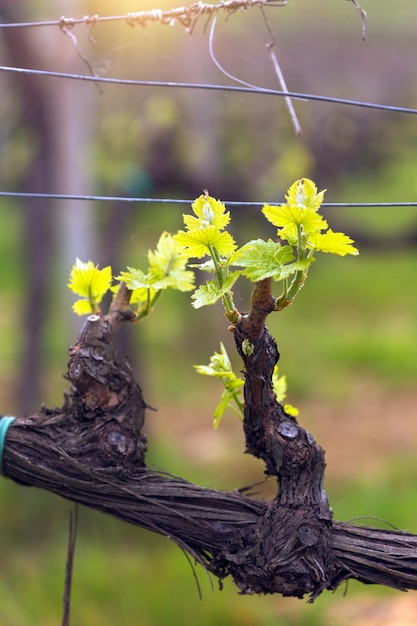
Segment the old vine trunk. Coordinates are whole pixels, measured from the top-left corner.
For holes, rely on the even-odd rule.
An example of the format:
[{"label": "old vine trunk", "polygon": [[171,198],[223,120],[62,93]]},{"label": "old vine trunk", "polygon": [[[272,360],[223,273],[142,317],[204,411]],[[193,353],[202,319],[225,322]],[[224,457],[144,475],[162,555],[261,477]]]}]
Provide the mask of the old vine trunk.
[{"label": "old vine trunk", "polygon": [[9,429],[4,453],[3,474],[16,482],[45,489],[68,499],[169,537],[219,579],[231,575],[241,593],[272,593],[313,599],[325,589],[335,589],[344,579],[355,578],[365,583],[384,584],[401,590],[417,588],[417,536],[399,531],[385,531],[333,521],[324,486],[324,451],[315,441],[277,401],[272,388],[272,371],[279,357],[277,345],[264,326],[265,318],[273,308],[269,285],[265,280],[254,293],[251,311],[234,329],[237,348],[243,360],[245,372],[245,407],[244,428],[247,452],[264,460],[267,474],[277,479],[277,496],[267,503],[240,491],[221,491],[200,487],[166,473],[153,471],[146,466],[146,435],[142,432],[147,404],[127,362],[119,360],[112,350],[112,337],[122,323],[131,319],[126,292],[122,288],[108,315],[88,317],[75,345],[70,349],[67,376],[72,388],[61,408],[43,409],[29,417],[17,419]]}]

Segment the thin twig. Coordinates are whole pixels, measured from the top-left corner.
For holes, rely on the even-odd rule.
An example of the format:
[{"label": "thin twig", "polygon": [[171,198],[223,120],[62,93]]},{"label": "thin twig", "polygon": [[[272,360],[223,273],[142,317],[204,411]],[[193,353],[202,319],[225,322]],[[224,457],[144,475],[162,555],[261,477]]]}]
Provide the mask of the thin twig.
[{"label": "thin twig", "polygon": [[[80,50],[77,38],[71,30],[72,26],[68,26],[64,24],[60,24],[61,31],[70,38],[75,49],[77,55],[83,62],[86,65],[92,76],[98,77],[98,76],[89,60],[86,57]],[[103,91],[101,84],[97,81],[96,86],[102,95]],[[91,43],[95,41],[92,38],[90,33],[88,33],[88,37]],[[92,25],[89,27],[92,28]]]},{"label": "thin twig", "polygon": [[[288,94],[289,93],[284,76],[279,63],[275,50],[276,42],[275,37],[265,12],[264,7],[261,6],[261,11],[265,25],[271,39],[271,40],[266,46],[269,51],[270,56],[274,70],[281,88],[284,93]],[[302,129],[291,99],[288,95],[285,95],[285,100],[288,110],[291,119],[297,136],[302,134]]]},{"label": "thin twig", "polygon": [[[288,89],[286,84],[285,79],[279,64],[276,54],[274,50],[275,42],[274,42],[267,45],[272,63],[279,82],[280,86],[283,91],[288,93]],[[291,119],[294,126],[295,131],[297,135],[302,135],[302,129],[300,124],[295,110],[291,99],[289,96],[285,96],[285,100],[288,110]]]},{"label": "thin twig", "polygon": [[73,569],[78,523],[78,505],[76,502],[70,512],[69,521],[69,531],[68,542],[67,557],[65,575],[64,596],[63,600],[64,606],[62,626],[70,626],[70,605]]},{"label": "thin twig", "polygon": [[[209,35],[209,51],[211,59],[218,69],[227,77],[251,89],[259,89],[256,85],[247,82],[235,76],[227,71],[218,60],[214,52],[214,33],[217,19],[217,15],[214,15]],[[281,87],[284,94],[288,93],[287,86],[275,53],[272,49],[275,44],[274,36],[265,15],[263,6],[260,7],[269,33],[273,42],[273,43],[266,44],[270,51],[270,55],[274,69],[279,81]],[[301,134],[302,130],[300,125],[294,108],[291,99],[285,95],[285,101],[297,135]]]},{"label": "thin twig", "polygon": [[217,15],[214,15],[210,29],[209,36],[209,51],[210,57],[214,64],[219,69],[222,74],[234,81],[251,89],[259,89],[256,85],[245,81],[230,73],[226,70],[217,58],[214,51],[214,34],[217,21]]},{"label": "thin twig", "polygon": [[353,4],[361,16],[362,20],[362,41],[365,41],[366,37],[367,27],[367,15],[364,9],[362,9],[362,8],[357,1],[358,0],[350,0]]}]

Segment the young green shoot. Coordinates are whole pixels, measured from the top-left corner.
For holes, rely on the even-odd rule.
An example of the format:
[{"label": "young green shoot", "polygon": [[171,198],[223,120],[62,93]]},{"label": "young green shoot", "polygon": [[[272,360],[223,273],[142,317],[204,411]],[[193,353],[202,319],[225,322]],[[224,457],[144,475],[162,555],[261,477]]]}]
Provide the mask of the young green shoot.
[{"label": "young green shoot", "polygon": [[[310,267],[318,252],[335,254],[341,256],[359,254],[352,239],[343,233],[331,230],[319,211],[323,201],[325,190],[318,192],[315,183],[306,177],[296,181],[289,187],[284,204],[275,206],[267,204],[261,210],[266,219],[277,228],[277,240],[253,239],[239,248],[227,228],[230,222],[230,214],[221,201],[213,198],[205,191],[191,204],[193,215],[183,214],[184,228],[173,235],[163,232],[154,251],[148,251],[148,267],[146,271],[129,267],[115,278],[123,282],[129,291],[133,320],[139,320],[149,315],[165,289],[172,288],[185,292],[193,290],[192,303],[195,309],[222,301],[226,318],[233,329],[244,319],[234,304],[232,288],[241,274],[256,284],[253,294],[260,292],[267,282],[280,282],[282,291],[278,297],[271,299],[271,310],[281,311],[292,303],[304,284]],[[84,263],[78,259],[72,269],[68,287],[81,298],[72,307],[77,314],[100,314],[100,304],[105,294],[111,288],[112,272],[110,266],[100,270],[90,261]],[[226,350],[221,343],[221,352],[214,354],[208,366],[195,366],[200,373],[217,377],[222,381],[224,388],[223,396],[215,412],[215,427],[228,406],[243,415],[242,380],[233,373]],[[286,379],[275,374],[273,382],[278,400],[282,402],[286,391]],[[210,273],[214,276],[196,289],[194,269]],[[248,340],[241,345],[244,352],[248,356],[256,347]],[[295,409],[289,405],[283,406],[290,415],[295,415]],[[188,260],[204,258],[202,262],[195,264]]]},{"label": "young green shoot", "polygon": [[[222,341],[220,344],[220,352],[214,352],[210,359],[209,365],[194,365],[197,372],[203,375],[214,377],[220,380],[224,388],[220,401],[214,411],[213,427],[217,428],[226,409],[231,409],[242,421],[244,416],[244,402],[243,393],[244,379],[236,375],[232,367],[231,361]],[[274,369],[272,383],[278,402],[283,403],[286,397],[287,389],[286,375],[279,376],[279,369],[277,364]],[[296,417],[298,414],[298,409],[291,405],[286,403],[283,407],[287,414]]]},{"label": "young green shoot", "polygon": [[[291,185],[286,196],[287,203],[276,206],[264,205],[262,211],[267,220],[277,227],[278,242],[270,239],[266,242],[259,239],[248,242],[237,251],[231,261],[233,265],[244,267],[243,275],[255,282],[269,277],[282,282],[282,293],[275,301],[275,310],[279,311],[290,305],[304,285],[309,268],[314,261],[316,252],[332,253],[341,256],[348,254],[357,255],[358,251],[353,245],[353,240],[345,234],[333,232],[318,211],[323,201],[325,191],[318,192],[313,181],[303,177]],[[282,242],[287,242],[284,246]]]},{"label": "young green shoot", "polygon": [[[286,203],[276,206],[264,205],[262,211],[267,220],[277,227],[277,241],[257,239],[250,241],[238,249],[232,236],[225,230],[230,222],[230,215],[221,202],[209,196],[207,191],[191,205],[195,216],[183,215],[186,230],[180,230],[173,239],[185,248],[190,257],[201,258],[209,256],[209,260],[191,267],[213,273],[215,278],[208,280],[192,294],[193,307],[199,308],[222,300],[226,317],[233,326],[240,322],[241,316],[234,305],[232,287],[241,274],[254,283],[270,278],[282,284],[282,292],[274,301],[274,311],[281,311],[290,305],[304,285],[309,268],[315,260],[315,253],[320,252],[336,254],[340,256],[358,254],[351,238],[342,233],[334,233],[319,212],[326,190],[318,192],[314,182],[304,177],[291,184],[286,196]],[[216,427],[224,411],[232,403],[234,411],[239,405],[236,394],[242,392],[236,381],[242,380],[231,374],[229,359],[222,345],[220,353],[215,353],[208,366],[196,366],[198,372],[220,378],[225,388],[220,403],[216,408],[214,422]],[[286,376],[279,377],[276,369],[273,382],[278,401],[282,403],[286,392]],[[241,346],[245,353],[249,356],[255,347],[248,341]],[[295,416],[298,410],[287,404],[283,407],[289,414]],[[237,271],[230,271],[231,266],[242,268]]]},{"label": "young green shoot", "polygon": [[239,322],[239,314],[234,304],[231,288],[240,275],[240,271],[231,272],[229,268],[231,257],[237,247],[233,237],[224,229],[230,223],[230,213],[225,211],[225,205],[219,201],[209,196],[207,191],[193,202],[192,207],[195,216],[183,215],[186,230],[180,230],[174,237],[175,242],[184,247],[190,257],[201,258],[208,255],[211,262],[191,266],[206,271],[212,271],[215,276],[215,280],[209,280],[195,291],[192,296],[194,308],[198,308],[215,303],[220,299],[222,300],[226,317],[233,325]]},{"label": "young green shoot", "polygon": [[233,370],[229,356],[222,342],[220,344],[220,353],[214,352],[210,360],[209,365],[194,365],[195,368],[198,373],[218,378],[222,383],[224,387],[220,402],[215,409],[214,414],[213,427],[217,428],[224,413],[227,408],[231,409],[243,420],[244,403],[242,390],[244,384],[244,380],[236,375]]},{"label": "young green shoot", "polygon": [[150,314],[163,292],[167,288],[173,288],[183,292],[194,290],[194,273],[186,268],[189,256],[183,247],[177,244],[169,233],[163,232],[154,251],[148,250],[148,258],[149,266],[147,272],[129,266],[127,271],[122,271],[116,279],[123,281],[132,292],[131,303],[135,308],[138,321]]},{"label": "young green shoot", "polygon": [[[129,267],[117,276],[117,280],[124,282],[131,293],[130,301],[135,321],[140,320],[149,315],[165,289],[173,288],[183,292],[194,290],[194,273],[186,268],[189,257],[183,247],[177,244],[169,233],[163,231],[154,251],[148,250],[148,268],[146,272],[140,269]],[[68,287],[76,294],[83,297],[73,305],[73,310],[79,315],[95,313],[100,313],[100,304],[104,296],[110,288],[116,292],[118,287],[111,287],[112,279],[112,271],[109,266],[100,271],[91,261],[84,263],[78,259],[71,271],[70,280]]]},{"label": "young green shoot", "polygon": [[292,405],[287,403],[283,403],[286,397],[287,393],[287,382],[286,375],[279,376],[279,367],[277,363],[274,368],[272,379],[272,383],[275,394],[279,403],[283,404],[284,411],[290,416],[297,417],[299,413],[298,409]]}]

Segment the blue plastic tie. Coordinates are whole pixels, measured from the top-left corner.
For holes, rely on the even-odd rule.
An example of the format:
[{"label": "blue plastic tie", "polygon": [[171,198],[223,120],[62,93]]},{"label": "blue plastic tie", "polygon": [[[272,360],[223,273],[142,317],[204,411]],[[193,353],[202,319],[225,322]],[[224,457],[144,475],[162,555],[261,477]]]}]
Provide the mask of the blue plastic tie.
[{"label": "blue plastic tie", "polygon": [[11,416],[2,416],[0,419],[0,473],[3,473],[3,462],[4,448],[6,436],[9,427],[16,418]]}]

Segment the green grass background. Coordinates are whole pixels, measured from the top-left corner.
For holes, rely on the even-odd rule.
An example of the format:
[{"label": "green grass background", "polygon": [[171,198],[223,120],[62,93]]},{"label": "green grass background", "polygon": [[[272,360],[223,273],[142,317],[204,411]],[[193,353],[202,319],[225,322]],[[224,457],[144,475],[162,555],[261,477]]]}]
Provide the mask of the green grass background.
[{"label": "green grass background", "polygon": [[[314,434],[338,427],[340,419],[352,421],[351,438],[360,437],[355,431],[356,417],[345,411],[359,383],[365,410],[368,400],[367,391],[400,396],[414,391],[417,373],[416,346],[417,294],[415,284],[417,253],[413,250],[374,252],[364,249],[359,258],[319,258],[302,293],[291,308],[270,321],[270,328],[280,345],[282,370],[288,377],[290,401],[302,407],[301,419]],[[80,515],[72,600],[72,623],[85,625],[154,626],[175,623],[266,626],[326,624],[328,607],[336,602],[347,602],[364,594],[386,595],[386,590],[372,590],[350,583],[347,598],[343,599],[343,590],[322,596],[312,607],[301,601],[276,597],[240,597],[229,580],[222,591],[211,587],[202,568],[196,567],[204,598],[200,600],[190,566],[182,552],[166,540],[82,508]],[[219,430],[211,434],[211,406],[219,389],[215,382],[196,375],[191,366],[196,362],[207,362],[210,351],[216,349],[222,337],[233,355],[233,343],[224,328],[220,310],[202,314],[212,331],[203,348],[184,343],[196,314],[189,306],[188,297],[166,296],[164,305],[139,331],[146,371],[148,400],[161,407],[157,414],[149,413],[147,430],[151,433],[149,462],[202,484],[231,488],[261,477],[263,469],[242,454],[242,436],[234,415],[226,415]],[[1,480],[0,485],[0,528],[2,549],[0,556],[0,624],[7,626],[47,626],[59,623],[63,590],[69,504],[52,495]],[[414,477],[417,469],[412,447],[387,455],[382,464],[368,474],[360,471],[367,458],[352,458],[352,479],[345,473],[342,479],[328,467],[328,491],[337,520],[369,515],[385,518],[399,527],[416,531],[415,514],[417,499]],[[18,366],[14,336],[4,332],[0,363],[7,374]],[[230,449],[206,462],[207,446],[216,446],[226,437]],[[65,349],[52,346],[51,362],[63,372],[66,358]],[[0,244],[12,257],[13,237],[18,241],[19,227],[10,223],[9,235]],[[415,433],[414,425],[401,420],[401,415],[392,415],[392,429]],[[12,301],[16,293],[16,283],[4,275],[4,302]],[[334,422],[321,423],[320,406],[334,408]],[[65,386],[59,375],[51,374],[56,397]],[[378,416],[372,415],[376,428],[387,428],[387,420],[378,425]],[[192,430],[191,448],[183,443]],[[3,319],[4,329],[11,323],[10,314]],[[375,454],[371,439],[368,450],[370,459]],[[338,449],[328,450],[337,458]],[[166,321],[166,306],[171,313]],[[6,209],[0,219],[6,219]]]},{"label": "green grass background", "polygon": [[[334,258],[324,255],[313,266],[307,284],[292,307],[268,322],[281,351],[281,372],[288,376],[289,401],[301,408],[300,420],[328,450],[327,488],[336,519],[346,520],[358,516],[376,516],[417,533],[415,514],[417,506],[415,436],[417,361],[417,249],[399,247],[391,236],[400,237],[417,228],[416,208],[382,209],[333,209],[326,212],[330,223],[349,232],[353,229],[379,241],[379,249],[363,248],[358,258]],[[292,598],[239,596],[229,580],[220,592],[214,579],[212,588],[203,569],[195,567],[204,597],[201,601],[190,565],[181,551],[167,540],[81,508],[74,571],[71,623],[75,626],[163,626],[194,623],[203,626],[339,626],[337,617],[328,618],[330,607],[352,603],[365,596],[377,602],[400,594],[350,583],[346,598],[343,589],[321,596],[313,606]],[[146,429],[150,436],[149,462],[203,485],[230,489],[262,478],[262,465],[243,455],[242,433],[234,415],[227,415],[216,433],[211,430],[211,409],[215,407],[216,382],[197,375],[191,366],[205,362],[223,339],[236,365],[240,368],[220,307],[196,312],[190,307],[188,295],[165,294],[153,317],[137,329],[131,352],[140,355],[140,376],[147,401],[160,410],[149,414]],[[72,505],[50,494],[0,480],[0,626],[55,626],[61,619],[69,510]],[[22,258],[22,213],[16,203],[2,200],[0,207],[0,296],[0,363],[2,412],[13,412],[15,382],[21,357],[25,275]],[[342,175],[326,198],[333,201],[411,200],[416,197],[415,156],[415,122],[411,118],[389,127],[384,167]],[[65,308],[65,279],[51,286],[51,299],[45,345],[44,401],[49,405],[60,403],[66,386],[63,377],[67,357],[68,323],[57,313]],[[141,212],[125,246],[126,261],[132,265],[153,246],[161,229],[176,230],[181,224],[182,208],[153,206]],[[284,154],[287,170],[298,177],[305,153],[296,142]],[[389,3],[381,1],[378,28],[385,29]],[[248,295],[247,286],[238,284],[236,299],[244,308]],[[414,1],[400,3],[407,18],[414,7]],[[356,29],[358,17],[344,5]]]}]

